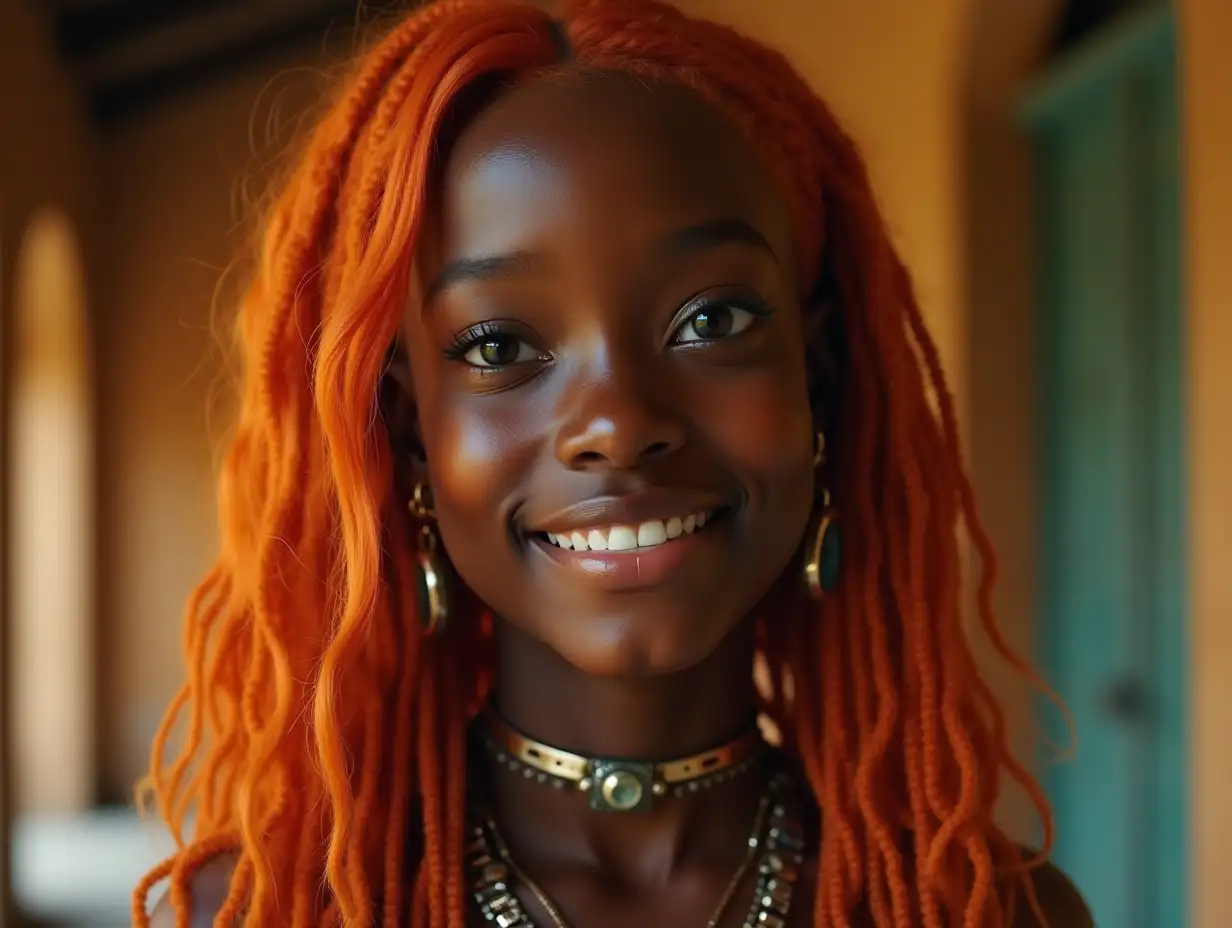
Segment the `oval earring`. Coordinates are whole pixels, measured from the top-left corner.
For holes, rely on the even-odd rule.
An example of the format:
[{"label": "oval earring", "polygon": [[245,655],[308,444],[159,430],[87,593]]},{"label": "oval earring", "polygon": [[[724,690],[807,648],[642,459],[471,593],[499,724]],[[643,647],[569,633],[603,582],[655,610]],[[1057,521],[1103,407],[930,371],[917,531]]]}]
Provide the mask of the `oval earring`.
[{"label": "oval earring", "polygon": [[836,517],[832,508],[829,493],[823,489],[823,506],[816,520],[804,565],[804,577],[807,590],[814,600],[820,601],[837,586],[841,561],[841,549],[840,532]]},{"label": "oval earring", "polygon": [[[822,505],[814,524],[804,564],[804,581],[809,594],[815,601],[820,601],[837,586],[841,562],[841,543],[839,527],[828,489],[822,487]],[[814,461],[815,468],[819,468],[825,463],[825,436],[818,431]]]},{"label": "oval earring", "polygon": [[423,634],[427,636],[440,635],[447,626],[450,617],[448,588],[445,571],[440,560],[437,535],[432,525],[435,515],[431,502],[430,488],[423,482],[416,484],[408,506],[413,517],[422,521],[416,555],[418,574],[418,614]]}]

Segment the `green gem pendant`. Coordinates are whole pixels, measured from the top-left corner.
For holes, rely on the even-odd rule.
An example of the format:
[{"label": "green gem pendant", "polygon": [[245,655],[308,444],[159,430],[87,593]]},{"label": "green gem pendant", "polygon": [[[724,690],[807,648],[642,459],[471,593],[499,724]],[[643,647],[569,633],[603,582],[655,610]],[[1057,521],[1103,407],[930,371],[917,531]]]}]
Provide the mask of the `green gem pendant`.
[{"label": "green gem pendant", "polygon": [[629,773],[622,771],[610,774],[604,781],[602,787],[604,798],[608,805],[620,810],[627,810],[635,808],[641,801],[643,790],[641,783]]},{"label": "green gem pendant", "polygon": [[594,760],[591,765],[590,775],[589,804],[592,809],[599,811],[624,812],[638,812],[649,811],[653,800],[654,764],[623,761]]}]

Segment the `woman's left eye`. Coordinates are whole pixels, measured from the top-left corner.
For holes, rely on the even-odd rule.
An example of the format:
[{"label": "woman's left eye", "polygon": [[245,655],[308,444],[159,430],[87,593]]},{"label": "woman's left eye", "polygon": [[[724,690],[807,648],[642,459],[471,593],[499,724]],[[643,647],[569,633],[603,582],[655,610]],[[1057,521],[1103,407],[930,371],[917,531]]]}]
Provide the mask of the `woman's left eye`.
[{"label": "woman's left eye", "polygon": [[713,341],[738,334],[748,328],[758,318],[758,314],[748,309],[728,303],[711,303],[698,310],[683,321],[677,331],[675,342],[681,343]]}]

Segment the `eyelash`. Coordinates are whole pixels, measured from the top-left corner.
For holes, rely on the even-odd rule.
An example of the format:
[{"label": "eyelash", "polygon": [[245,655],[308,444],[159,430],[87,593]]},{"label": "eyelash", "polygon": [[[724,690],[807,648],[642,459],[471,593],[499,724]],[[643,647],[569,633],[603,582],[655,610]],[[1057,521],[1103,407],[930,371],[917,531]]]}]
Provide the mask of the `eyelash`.
[{"label": "eyelash", "polygon": [[[757,320],[764,319],[774,314],[775,309],[765,298],[750,295],[727,299],[719,298],[708,298],[690,305],[685,313],[675,321],[673,332],[678,332],[695,317],[709,310],[723,307],[747,312]],[[707,344],[711,342],[703,340],[701,344]],[[673,340],[673,344],[682,344],[680,342]]]},{"label": "eyelash", "polygon": [[477,345],[497,337],[517,337],[507,326],[495,321],[486,321],[457,332],[452,338],[451,344],[445,349],[445,357],[451,361],[461,361],[469,351]]},{"label": "eyelash", "polygon": [[[451,343],[445,350],[446,359],[452,361],[463,361],[468,353],[479,344],[497,338],[521,338],[510,325],[497,321],[485,321],[460,331],[453,336]],[[760,320],[772,315],[776,310],[769,302],[760,297],[745,296],[737,299],[706,299],[691,306],[687,312],[676,320],[673,331],[678,332],[695,317],[706,311],[719,307],[725,307],[746,312]],[[471,365],[472,369],[484,374],[502,371],[504,367],[483,367]],[[681,342],[674,339],[672,344],[711,344],[711,340],[701,340],[694,342]]]}]

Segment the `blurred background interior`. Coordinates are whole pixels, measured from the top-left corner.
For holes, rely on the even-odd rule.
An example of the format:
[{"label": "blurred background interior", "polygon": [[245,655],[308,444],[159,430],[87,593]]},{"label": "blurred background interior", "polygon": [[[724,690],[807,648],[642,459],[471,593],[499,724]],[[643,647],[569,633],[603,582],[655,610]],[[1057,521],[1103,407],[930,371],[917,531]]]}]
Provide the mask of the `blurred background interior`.
[{"label": "blurred background interior", "polygon": [[[1002,671],[996,679],[1024,758],[1043,774],[1061,828],[1056,857],[1089,899],[1101,928],[1232,927],[1232,568],[1232,131],[1232,1],[928,0],[676,0],[686,10],[729,22],[787,52],[862,143],[895,234],[915,278],[960,404],[977,491],[1002,559],[997,603],[1006,632],[1068,700],[1080,733],[1077,755],[1061,765],[1036,748],[1040,732],[1064,737],[1054,713]],[[231,310],[222,273],[243,243],[261,185],[339,61],[397,4],[332,0],[0,0],[0,271],[3,565],[0,622],[0,898],[32,925],[124,925],[130,885],[167,850],[167,838],[132,812],[130,798],[160,713],[178,684],[181,604],[214,553],[213,466],[229,409],[215,324]],[[1023,841],[1039,840],[1021,799],[1006,797],[1003,818]]]}]

